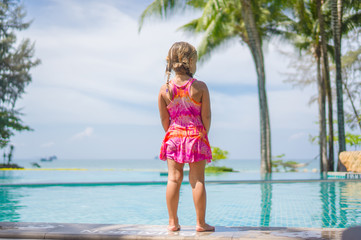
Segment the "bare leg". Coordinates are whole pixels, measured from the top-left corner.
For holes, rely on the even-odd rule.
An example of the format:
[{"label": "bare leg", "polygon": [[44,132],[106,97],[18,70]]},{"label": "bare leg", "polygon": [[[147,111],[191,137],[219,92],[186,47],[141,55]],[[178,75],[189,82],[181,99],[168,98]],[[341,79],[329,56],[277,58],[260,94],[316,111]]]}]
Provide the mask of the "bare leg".
[{"label": "bare leg", "polygon": [[206,224],[205,220],[206,206],[206,192],[204,180],[204,172],[206,163],[205,159],[204,161],[195,162],[189,164],[190,168],[189,177],[189,181],[192,188],[193,198],[194,203],[196,211],[197,219],[197,225],[196,230],[199,231],[214,231],[214,227],[207,224]]},{"label": "bare leg", "polygon": [[183,170],[184,164],[178,163],[172,160],[167,159],[168,167],[168,179],[166,193],[166,200],[168,209],[169,219],[169,223],[168,230],[172,231],[176,231],[180,229],[177,214],[179,199],[179,193],[181,185],[183,178]]}]

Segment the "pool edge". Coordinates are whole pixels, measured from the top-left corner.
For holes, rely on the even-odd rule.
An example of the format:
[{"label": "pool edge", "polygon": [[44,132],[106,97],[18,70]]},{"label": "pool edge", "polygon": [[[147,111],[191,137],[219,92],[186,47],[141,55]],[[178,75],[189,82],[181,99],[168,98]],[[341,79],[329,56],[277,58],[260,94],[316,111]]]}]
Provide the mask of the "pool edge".
[{"label": "pool edge", "polygon": [[200,233],[196,232],[194,226],[183,226],[180,232],[168,232],[165,225],[143,225],[105,224],[58,223],[32,222],[0,222],[0,238],[35,239],[121,239],[147,239],[151,240],[162,239],[271,239],[275,240],[288,239],[321,239],[325,239],[340,240],[343,232],[347,229],[341,228],[304,228],[282,227],[244,227],[240,226],[236,227],[216,226],[216,232],[206,232]]}]

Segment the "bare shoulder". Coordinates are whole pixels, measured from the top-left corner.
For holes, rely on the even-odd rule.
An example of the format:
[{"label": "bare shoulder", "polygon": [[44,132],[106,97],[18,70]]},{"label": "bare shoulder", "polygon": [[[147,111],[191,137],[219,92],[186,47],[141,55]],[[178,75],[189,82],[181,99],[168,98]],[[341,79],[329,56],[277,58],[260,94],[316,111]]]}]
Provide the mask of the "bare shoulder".
[{"label": "bare shoulder", "polygon": [[164,99],[166,92],[167,87],[166,84],[163,84],[160,89],[159,92],[158,96],[159,94],[159,98],[160,97]]},{"label": "bare shoulder", "polygon": [[163,99],[163,102],[164,100],[167,105],[168,105],[171,100],[170,99],[170,95],[168,93],[168,89],[169,89],[171,93],[172,91],[168,88],[170,87],[166,85],[168,84],[163,84],[160,89],[158,97],[159,99]]},{"label": "bare shoulder", "polygon": [[167,86],[167,84],[163,84],[160,89],[160,93],[165,92],[166,92]]},{"label": "bare shoulder", "polygon": [[206,83],[202,81],[198,80],[196,80],[192,85],[193,87],[199,91],[209,90],[208,89]]}]

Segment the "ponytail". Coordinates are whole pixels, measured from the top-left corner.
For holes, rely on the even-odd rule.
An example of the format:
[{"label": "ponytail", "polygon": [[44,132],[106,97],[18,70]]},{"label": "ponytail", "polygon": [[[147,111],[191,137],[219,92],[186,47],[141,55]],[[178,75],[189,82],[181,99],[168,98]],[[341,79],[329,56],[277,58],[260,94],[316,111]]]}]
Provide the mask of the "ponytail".
[{"label": "ponytail", "polygon": [[166,90],[168,97],[171,102],[172,99],[172,94],[170,90],[169,83],[171,73],[172,69],[171,62],[168,56],[167,59],[167,65],[166,69],[167,79],[166,83],[167,87],[167,90]]}]

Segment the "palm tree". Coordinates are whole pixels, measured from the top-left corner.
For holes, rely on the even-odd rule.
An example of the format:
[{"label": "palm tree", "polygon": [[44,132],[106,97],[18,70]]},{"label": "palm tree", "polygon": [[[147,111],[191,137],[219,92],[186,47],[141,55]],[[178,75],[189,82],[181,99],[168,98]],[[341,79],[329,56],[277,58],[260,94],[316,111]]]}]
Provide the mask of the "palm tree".
[{"label": "palm tree", "polygon": [[243,0],[239,1],[235,0],[224,1],[220,0],[207,0],[209,1],[195,0],[180,1],[172,0],[156,0],[150,4],[140,17],[140,30],[143,25],[145,19],[151,16],[156,16],[165,18],[178,8],[185,9],[189,8],[198,9],[202,9],[202,16],[179,28],[194,34],[203,33],[203,38],[198,48],[199,61],[203,61],[209,58],[214,51],[220,46],[224,45],[233,39],[238,38],[249,47],[255,64],[258,81],[258,89],[260,116],[261,150],[261,173],[272,172],[271,163],[271,136],[270,121],[265,83],[266,79],[262,46],[263,40],[269,39],[279,18],[283,16],[281,13],[281,6],[284,1],[280,0],[275,1],[267,0],[252,1],[250,0]]},{"label": "palm tree", "polygon": [[334,161],[334,154],[333,141],[334,137],[333,128],[333,115],[332,98],[330,80],[330,72],[329,67],[327,45],[328,39],[325,32],[325,23],[324,14],[322,10],[323,0],[316,0],[318,22],[319,28],[319,32],[321,41],[322,69],[324,79],[327,98],[328,102],[328,106],[329,136],[328,147],[329,145],[328,160],[322,166],[324,167],[320,169],[323,171],[333,171]]},{"label": "palm tree", "polygon": [[[351,105],[352,111],[351,113],[345,111],[345,115],[346,121],[352,130],[357,125],[361,131],[361,118],[355,104],[361,97],[360,92],[361,86],[361,82],[357,83],[357,78],[353,73],[361,71],[361,44],[358,44],[357,50],[350,50],[344,54],[341,58],[342,64],[342,75],[343,79],[342,83]],[[359,32],[355,32],[355,36],[351,36],[350,42],[354,41],[358,39],[358,34],[361,33],[361,29],[357,31]]]},{"label": "palm tree", "polygon": [[[271,154],[270,123],[266,92],[265,87],[265,77],[264,60],[263,56],[261,35],[258,29],[254,14],[254,7],[251,0],[241,0],[241,5],[242,15],[248,38],[246,43],[249,47],[253,57],[256,68],[258,78],[258,82],[260,115],[261,137],[261,172],[271,172],[272,169],[271,164]],[[254,5],[256,5],[255,1],[253,1]]]},{"label": "palm tree", "polygon": [[[318,75],[319,101],[320,145],[321,169],[333,171],[333,142],[331,142],[333,138],[333,128],[330,127],[333,125],[332,114],[332,100],[329,74],[328,59],[327,54],[334,60],[334,48],[328,43],[332,36],[332,32],[329,26],[331,11],[330,5],[319,0],[300,0],[293,5],[292,12],[295,17],[291,17],[285,22],[287,25],[287,32],[281,32],[280,34],[292,42],[294,46],[302,51],[306,51],[314,56],[317,63]],[[341,34],[346,34],[351,31],[361,24],[361,13],[357,10],[360,9],[361,3],[354,0],[348,0],[346,6],[343,11],[347,12]],[[330,135],[329,140],[329,157],[327,165],[325,159],[327,158],[326,151],[325,133],[324,112],[324,107],[323,92],[325,88],[328,100],[329,128]],[[320,69],[319,53],[321,54],[322,64],[322,76]],[[343,164],[338,160],[338,167]],[[325,82],[320,82],[320,78],[323,78]]]},{"label": "palm tree", "polygon": [[[361,14],[359,11],[361,8],[361,2],[357,0],[331,0],[331,5],[332,25],[334,46],[334,50],[336,70],[336,82],[337,104],[338,127],[339,137],[338,139],[339,143],[339,147],[338,156],[342,151],[346,151],[345,124],[344,118],[343,101],[343,95],[342,84],[343,86],[342,75],[341,48],[342,34],[345,34],[354,29],[360,26],[361,22]],[[337,171],[346,171],[345,166],[338,160]]]},{"label": "palm tree", "polygon": [[[324,55],[322,49],[318,17],[317,4],[313,1],[298,0],[296,4],[290,6],[291,14],[288,19],[283,22],[284,30],[279,30],[278,34],[287,40],[292,43],[292,45],[302,53],[305,53],[313,56],[316,62],[318,94],[319,130],[320,158],[320,168],[322,172],[327,171],[328,167],[327,161],[326,124],[325,110],[326,84],[324,76],[326,72],[321,70],[322,55]],[[330,45],[325,47],[329,49]]]},{"label": "palm tree", "polygon": [[[339,136],[338,141],[339,139],[339,147],[338,156],[342,151],[346,151],[345,132],[344,123],[343,100],[342,82],[341,61],[341,35],[342,13],[342,0],[331,0],[331,8],[332,20],[333,36],[335,56],[336,72],[336,82],[337,104],[338,130]],[[338,161],[337,170],[340,171],[344,171],[346,170],[341,161]]]}]

